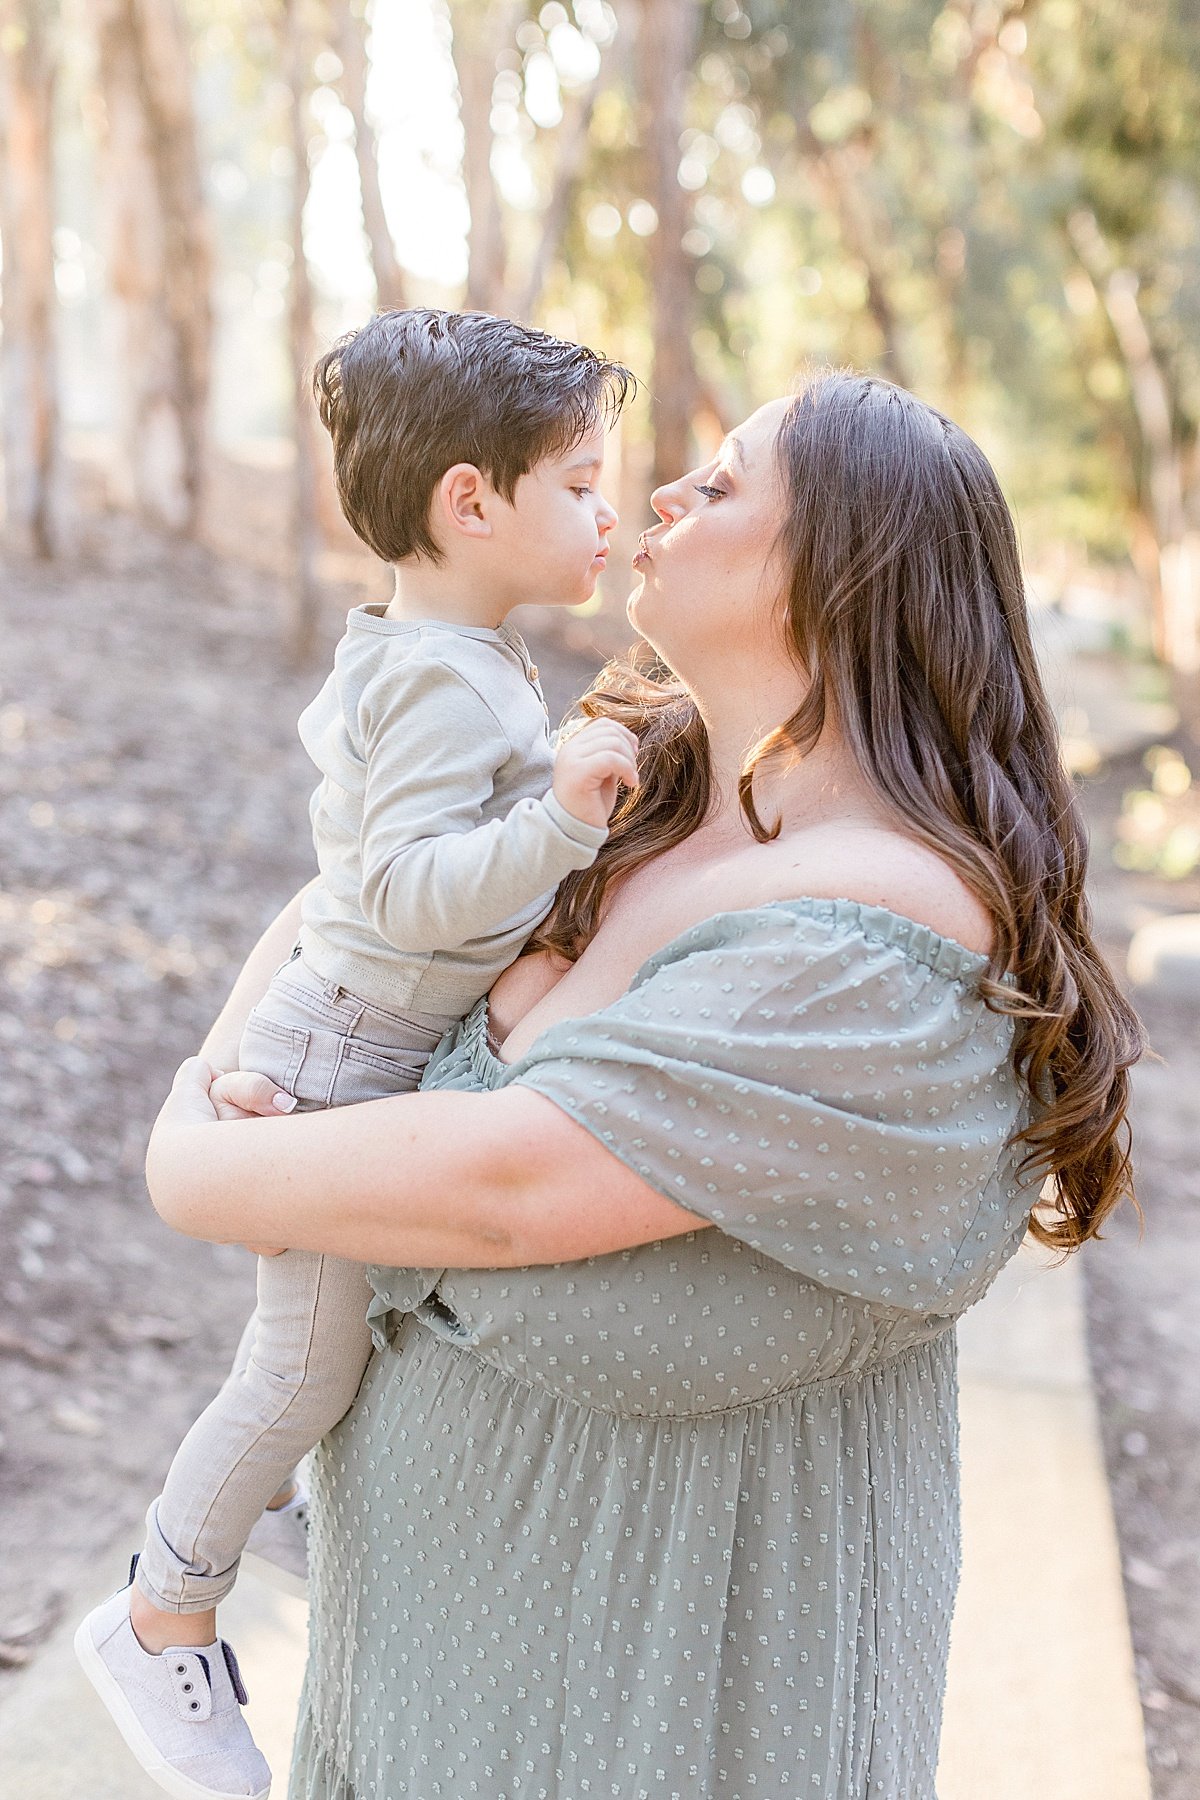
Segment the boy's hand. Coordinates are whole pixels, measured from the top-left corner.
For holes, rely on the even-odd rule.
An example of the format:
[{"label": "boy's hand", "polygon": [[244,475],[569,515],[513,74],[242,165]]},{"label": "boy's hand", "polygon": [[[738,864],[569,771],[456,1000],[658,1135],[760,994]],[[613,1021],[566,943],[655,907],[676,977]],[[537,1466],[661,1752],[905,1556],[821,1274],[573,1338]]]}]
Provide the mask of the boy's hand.
[{"label": "boy's hand", "polygon": [[556,754],[552,790],[562,806],[581,822],[605,828],[616,803],[619,783],[631,788],[638,786],[637,739],[633,731],[613,720],[592,720],[559,743]]}]

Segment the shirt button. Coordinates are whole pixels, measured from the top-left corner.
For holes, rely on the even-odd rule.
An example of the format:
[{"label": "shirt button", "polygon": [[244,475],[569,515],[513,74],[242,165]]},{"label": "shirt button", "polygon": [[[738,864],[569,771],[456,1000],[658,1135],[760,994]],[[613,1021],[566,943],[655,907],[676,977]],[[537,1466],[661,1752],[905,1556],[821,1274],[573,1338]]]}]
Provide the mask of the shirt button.
[{"label": "shirt button", "polygon": [[529,678],[533,681],[537,681],[539,674],[538,665],[530,663],[529,668]]}]

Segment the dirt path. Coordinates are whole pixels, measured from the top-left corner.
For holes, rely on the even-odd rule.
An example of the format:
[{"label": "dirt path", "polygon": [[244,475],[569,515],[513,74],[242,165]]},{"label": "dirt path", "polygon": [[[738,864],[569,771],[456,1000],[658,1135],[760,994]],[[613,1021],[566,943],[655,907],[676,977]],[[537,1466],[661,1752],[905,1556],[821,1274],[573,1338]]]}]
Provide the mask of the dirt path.
[{"label": "dirt path", "polygon": [[[202,1037],[244,952],[277,908],[313,871],[306,813],[311,771],[295,736],[294,718],[322,680],[341,619],[332,603],[320,662],[303,675],[284,671],[274,639],[275,596],[234,569],[110,524],[100,530],[95,560],[61,571],[0,564],[0,1117],[4,1118],[0,1187],[0,1494],[6,1555],[0,1568],[0,1667],[30,1658],[86,1569],[108,1561],[114,1582],[172,1448],[222,1376],[252,1298],[252,1265],[244,1252],[189,1242],[160,1227],[145,1199],[140,1167],[148,1128],[173,1067]],[[1086,1255],[1093,1347],[1158,1799],[1191,1800],[1200,1789],[1200,1532],[1195,1497],[1200,1488],[1200,1234],[1195,1142],[1200,1116],[1200,1048],[1188,1013],[1149,999],[1144,1010],[1165,1065],[1147,1065],[1139,1081],[1139,1168],[1149,1227],[1141,1245],[1128,1220]],[[1114,809],[1135,774],[1127,767],[1090,786],[1098,917],[1115,958],[1147,909],[1200,909],[1200,890],[1118,873],[1105,850]],[[595,665],[595,655],[525,621],[554,712],[561,711]],[[1049,1554],[1066,1520],[1027,1521],[1032,1557]]]}]

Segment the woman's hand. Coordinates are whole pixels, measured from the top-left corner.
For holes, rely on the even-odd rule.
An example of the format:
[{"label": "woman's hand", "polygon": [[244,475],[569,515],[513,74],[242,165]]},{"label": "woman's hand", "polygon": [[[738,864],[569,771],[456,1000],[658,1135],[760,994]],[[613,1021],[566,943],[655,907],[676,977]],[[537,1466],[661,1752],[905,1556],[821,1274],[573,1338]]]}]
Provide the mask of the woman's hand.
[{"label": "woman's hand", "polygon": [[[160,1112],[154,1131],[170,1130],[172,1126],[240,1120],[289,1112],[295,1108],[296,1099],[264,1075],[248,1071],[220,1071],[200,1056],[185,1060],[177,1072],[168,1098]],[[275,1256],[283,1253],[282,1247],[246,1244],[245,1248],[258,1255]]]},{"label": "woman's hand", "polygon": [[231,1071],[217,1074],[209,1089],[209,1097],[220,1121],[293,1112],[297,1103],[295,1097],[282,1089],[267,1076],[249,1071]]},{"label": "woman's hand", "polygon": [[221,1071],[199,1056],[185,1059],[177,1071],[170,1093],[160,1112],[158,1123],[162,1125],[209,1123],[291,1112],[296,1106],[296,1099],[265,1076],[248,1071]]}]

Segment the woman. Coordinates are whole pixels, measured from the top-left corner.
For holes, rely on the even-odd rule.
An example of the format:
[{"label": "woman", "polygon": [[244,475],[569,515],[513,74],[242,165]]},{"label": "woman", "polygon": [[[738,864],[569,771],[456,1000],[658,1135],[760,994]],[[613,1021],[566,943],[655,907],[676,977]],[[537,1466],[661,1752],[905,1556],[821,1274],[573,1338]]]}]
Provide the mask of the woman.
[{"label": "woman", "polygon": [[[214,1134],[210,1067],[186,1063],[154,1134],[148,1168],[154,1201],[168,1222],[197,1236],[336,1251],[374,1263],[376,1354],[356,1402],[318,1457],[312,1549],[313,1645],[292,1792],[305,1800],[632,1796],[931,1800],[958,1554],[954,1324],[1021,1241],[1042,1178],[1055,1177],[1035,1234],[1067,1250],[1085,1241],[1127,1190],[1126,1076],[1140,1033],[1092,942],[1083,888],[1085,840],[1033,659],[1013,525],[986,459],[951,422],[888,383],[839,372],[755,412],[708,465],[653,495],[660,525],[644,535],[629,615],[674,678],[608,669],[581,705],[637,731],[641,772],[593,869],[569,879],[539,937],[433,1056],[420,1094]],[[205,1050],[219,1067],[294,925],[286,912],[256,950]],[[256,1077],[224,1077],[212,1096],[265,1113],[274,1093]],[[432,1292],[415,1265],[444,1270]]]}]

